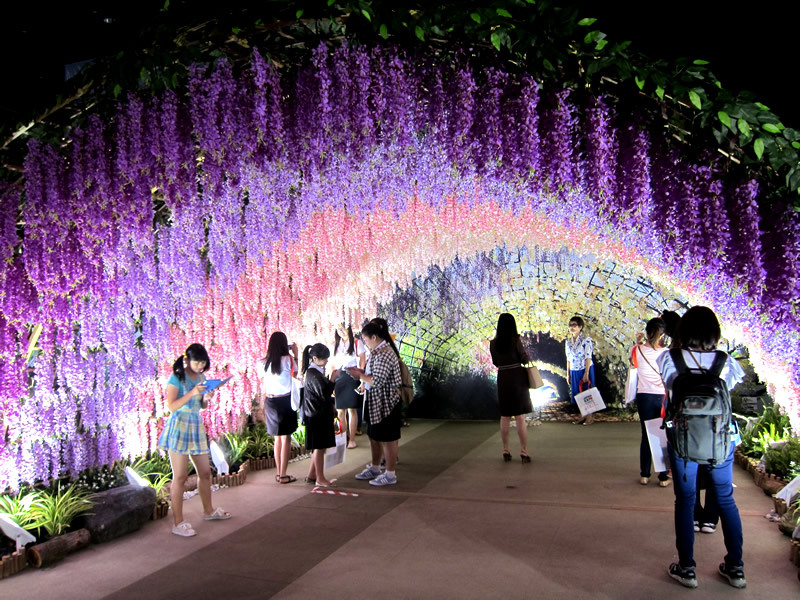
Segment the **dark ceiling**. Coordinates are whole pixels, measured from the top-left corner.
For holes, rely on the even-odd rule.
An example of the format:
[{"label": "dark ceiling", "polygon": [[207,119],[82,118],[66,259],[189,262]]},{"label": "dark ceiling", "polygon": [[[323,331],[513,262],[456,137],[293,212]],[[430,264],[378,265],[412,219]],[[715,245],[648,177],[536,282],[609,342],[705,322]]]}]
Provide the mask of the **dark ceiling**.
[{"label": "dark ceiling", "polygon": [[[704,2],[680,0],[668,2],[623,1],[601,2],[596,0],[566,3],[581,6],[583,15],[599,17],[597,28],[608,33],[612,40],[633,40],[635,47],[655,57],[673,58],[683,56],[710,60],[712,69],[729,90],[750,90],[784,120],[787,126],[800,127],[796,98],[792,92],[800,53],[794,33],[800,16],[800,4],[769,0],[754,3]],[[273,3],[267,0],[257,3],[235,0],[213,3],[202,0],[172,0],[167,11],[162,11],[166,0],[138,0],[134,2],[82,1],[49,4],[29,2],[3,8],[3,33],[0,37],[3,60],[3,92],[0,96],[0,123],[8,126],[29,119],[34,112],[53,104],[64,77],[64,65],[124,50],[133,50],[142,45],[142,31],[157,19],[178,25],[203,15],[229,14],[245,9],[265,11]],[[735,6],[747,6],[747,12],[736,12]]]}]

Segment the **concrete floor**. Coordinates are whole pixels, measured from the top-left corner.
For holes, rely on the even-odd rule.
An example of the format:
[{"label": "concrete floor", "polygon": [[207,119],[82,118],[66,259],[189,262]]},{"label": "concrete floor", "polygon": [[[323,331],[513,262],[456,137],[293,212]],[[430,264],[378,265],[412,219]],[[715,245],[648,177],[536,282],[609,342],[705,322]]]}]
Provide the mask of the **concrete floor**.
[{"label": "concrete floor", "polygon": [[715,571],[725,552],[720,531],[711,535],[698,534],[695,545],[699,590],[690,592],[666,576],[667,565],[675,558],[672,512],[673,489],[638,485],[639,423],[598,423],[588,428],[553,422],[529,429],[532,464],[502,463],[498,423],[414,421],[402,433],[397,485],[381,489],[352,478],[369,459],[366,438],[329,475],[339,478],[339,490],[359,493],[358,497],[315,494],[301,481],[308,468],[307,459],[290,465],[289,471],[301,480],[288,486],[274,483],[274,470],[249,473],[246,485],[214,492],[215,503],[236,515],[230,521],[203,522],[199,498],[188,500],[184,512],[199,534],[186,540],[170,534],[171,518],[146,524],[139,532],[103,545],[90,546],[51,568],[26,571],[0,582],[1,598],[115,599],[240,598],[391,598],[524,599],[683,598],[686,593],[705,598],[799,598],[797,570],[789,561],[789,541],[763,516],[773,508],[771,502],[743,470],[734,467],[736,494],[744,525],[747,590],[734,590]]}]

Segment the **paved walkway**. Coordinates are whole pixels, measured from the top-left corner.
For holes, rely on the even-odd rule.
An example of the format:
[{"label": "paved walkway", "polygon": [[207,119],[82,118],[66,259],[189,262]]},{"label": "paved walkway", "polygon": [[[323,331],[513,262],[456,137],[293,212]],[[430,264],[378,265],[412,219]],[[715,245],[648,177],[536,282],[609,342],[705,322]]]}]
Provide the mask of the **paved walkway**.
[{"label": "paved walkway", "polygon": [[[0,596],[62,599],[299,598],[559,599],[648,598],[743,598],[796,599],[800,593],[797,570],[789,561],[789,540],[764,518],[772,503],[745,472],[735,466],[736,497],[743,517],[747,590],[733,590],[715,571],[724,553],[721,533],[699,535],[695,545],[699,589],[691,592],[670,579],[665,572],[675,555],[672,519],[673,489],[638,485],[638,423],[598,423],[588,428],[553,422],[529,429],[532,464],[502,463],[498,424],[485,422],[414,421],[402,434],[398,485],[380,490],[352,478],[369,459],[365,439],[331,475],[339,478],[339,490],[359,493],[358,497],[314,494],[307,484],[277,485],[272,471],[251,472],[245,485],[215,492],[215,503],[236,514],[229,522],[202,522],[199,497],[186,502],[186,513],[199,535],[186,540],[170,534],[171,519],[148,523],[141,531],[104,545],[90,546],[49,569],[25,571],[0,583]],[[289,471],[302,480],[309,462],[292,463]]]}]

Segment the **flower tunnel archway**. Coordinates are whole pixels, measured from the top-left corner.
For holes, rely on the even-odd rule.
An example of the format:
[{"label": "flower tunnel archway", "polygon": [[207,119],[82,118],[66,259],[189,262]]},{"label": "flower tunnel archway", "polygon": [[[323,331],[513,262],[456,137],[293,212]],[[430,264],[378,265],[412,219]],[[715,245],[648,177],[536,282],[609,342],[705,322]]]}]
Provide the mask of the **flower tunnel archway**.
[{"label": "flower tunnel archway", "polygon": [[[228,63],[192,66],[186,99],[169,92],[153,96],[129,96],[106,122],[94,115],[59,149],[32,141],[25,164],[25,188],[1,187],[0,258],[7,264],[0,276],[0,401],[4,430],[0,456],[0,489],[79,470],[153,449],[166,412],[162,389],[170,365],[190,341],[208,346],[214,371],[235,375],[204,416],[210,436],[240,425],[256,387],[253,362],[263,354],[269,332],[280,328],[297,341],[327,340],[335,322],[357,322],[393,305],[432,266],[444,271],[465,262],[480,266],[469,281],[477,290],[474,308],[487,315],[518,287],[540,295],[524,304],[523,330],[553,332],[574,309],[606,328],[599,351],[615,362],[634,334],[668,297],[709,305],[722,317],[725,336],[747,345],[756,368],[771,385],[773,394],[797,421],[800,347],[798,336],[798,217],[789,210],[758,208],[758,182],[746,180],[709,154],[682,154],[642,113],[615,106],[614,100],[568,89],[545,89],[527,74],[408,56],[393,48],[319,46],[308,63],[282,73],[255,51],[250,66],[237,73]],[[554,287],[545,293],[531,274],[495,276],[491,258],[516,251],[530,268],[552,268]],[[586,299],[587,283],[571,284],[612,264],[641,280],[661,299],[653,302],[609,277]],[[42,326],[34,358],[28,354],[36,324]],[[480,360],[480,349],[455,361]],[[584,301],[603,307],[595,316]]]}]

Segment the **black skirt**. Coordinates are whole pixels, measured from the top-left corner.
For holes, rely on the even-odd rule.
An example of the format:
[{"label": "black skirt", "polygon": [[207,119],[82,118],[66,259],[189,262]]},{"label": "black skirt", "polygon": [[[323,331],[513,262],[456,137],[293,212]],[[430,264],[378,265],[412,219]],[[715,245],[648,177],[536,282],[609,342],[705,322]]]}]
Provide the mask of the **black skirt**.
[{"label": "black skirt", "polygon": [[305,446],[307,450],[324,449],[335,446],[335,429],[333,419],[330,415],[319,417],[305,417],[306,427],[306,437]]},{"label": "black skirt", "polygon": [[267,424],[267,431],[269,435],[277,436],[290,435],[297,429],[298,419],[297,412],[291,409],[291,393],[286,395],[271,398],[267,397],[265,403],[265,413]]},{"label": "black skirt", "polygon": [[343,370],[336,379],[335,384],[335,405],[337,409],[356,409],[361,406],[363,399],[362,395],[358,394],[355,390],[359,387],[360,382],[352,377]]}]

